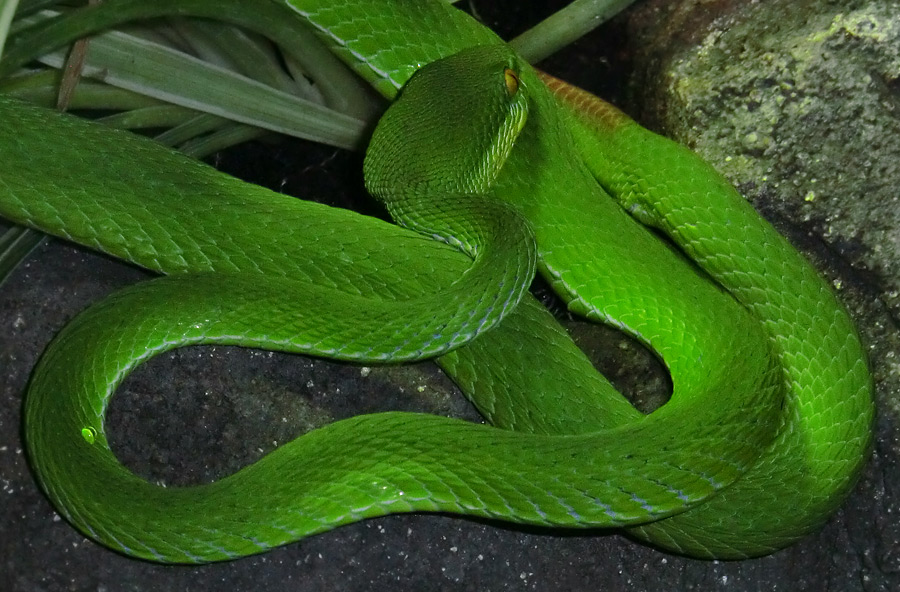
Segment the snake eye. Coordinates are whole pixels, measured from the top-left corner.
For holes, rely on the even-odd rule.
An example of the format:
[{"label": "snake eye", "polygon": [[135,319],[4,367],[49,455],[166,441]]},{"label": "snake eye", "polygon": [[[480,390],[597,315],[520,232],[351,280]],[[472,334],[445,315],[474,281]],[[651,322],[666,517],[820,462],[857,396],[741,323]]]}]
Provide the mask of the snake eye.
[{"label": "snake eye", "polygon": [[520,83],[519,78],[516,72],[509,68],[504,69],[504,77],[507,90],[510,96],[514,96],[518,92]]}]

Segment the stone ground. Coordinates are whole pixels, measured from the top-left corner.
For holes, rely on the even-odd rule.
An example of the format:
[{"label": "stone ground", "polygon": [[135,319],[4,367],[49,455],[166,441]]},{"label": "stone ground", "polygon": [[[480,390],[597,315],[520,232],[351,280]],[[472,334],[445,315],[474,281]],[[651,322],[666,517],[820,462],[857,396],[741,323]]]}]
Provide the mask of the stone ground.
[{"label": "stone ground", "polygon": [[[857,489],[822,531],[770,557],[740,562],[697,561],[661,553],[614,534],[532,531],[442,516],[394,516],[350,526],[263,555],[225,564],[196,567],[159,566],[122,557],[84,539],[57,516],[35,486],[22,451],[19,410],[28,374],[52,335],[83,307],[116,289],[145,277],[139,270],[55,241],[41,247],[0,291],[0,496],[0,589],[14,591],[119,590],[383,590],[851,590],[884,591],[900,588],[900,526],[898,512],[898,312],[900,293],[897,155],[900,64],[896,52],[900,12],[887,1],[770,0],[766,2],[645,0],[544,66],[615,101],[643,122],[693,147],[728,175],[742,191],[837,287],[869,346],[879,406],[875,451]],[[134,469],[153,478],[203,480],[229,473],[324,418],[391,407],[473,416],[446,380],[431,364],[374,370],[232,348],[190,348],[148,364],[129,379],[114,404],[110,420],[121,458]],[[305,194],[327,192],[338,206],[353,200],[356,189],[332,187],[334,177],[358,179],[359,157],[292,144],[288,146],[256,146],[221,157],[223,166],[261,182]],[[538,17],[541,10],[508,13],[482,2],[481,17],[502,31]]]}]

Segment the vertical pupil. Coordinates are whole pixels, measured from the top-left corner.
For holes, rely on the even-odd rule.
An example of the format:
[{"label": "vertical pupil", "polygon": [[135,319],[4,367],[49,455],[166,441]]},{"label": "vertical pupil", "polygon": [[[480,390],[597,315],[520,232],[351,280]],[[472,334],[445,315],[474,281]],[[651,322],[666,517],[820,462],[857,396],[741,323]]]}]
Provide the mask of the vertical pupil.
[{"label": "vertical pupil", "polygon": [[514,95],[518,92],[519,86],[519,80],[517,74],[512,70],[507,67],[504,71],[504,77],[507,90],[510,95]]}]

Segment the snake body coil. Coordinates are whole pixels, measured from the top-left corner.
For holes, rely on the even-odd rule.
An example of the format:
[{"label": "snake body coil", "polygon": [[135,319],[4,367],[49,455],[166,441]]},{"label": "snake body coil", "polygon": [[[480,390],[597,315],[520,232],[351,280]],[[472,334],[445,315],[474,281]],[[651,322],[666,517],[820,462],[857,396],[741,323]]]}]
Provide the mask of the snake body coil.
[{"label": "snake body coil", "polygon": [[[250,554],[368,517],[398,512],[443,511],[542,525],[623,527],[658,546],[699,557],[739,558],[771,552],[817,528],[847,495],[861,468],[871,440],[871,384],[862,349],[849,316],[814,270],[718,174],[688,151],[640,127],[598,99],[535,71],[487,30],[443,2],[323,2],[291,0],[283,6],[390,99],[404,88],[377,128],[365,162],[366,184],[406,228],[288,198],[242,183],[141,139],[0,97],[1,136],[0,214],[167,274],[114,295],[79,315],[51,344],[36,370],[26,400],[26,435],[30,458],[43,488],[67,519],[90,537],[123,552],[162,562],[205,562]],[[424,415],[389,413],[355,417],[307,433],[230,477],[201,487],[165,488],[144,481],[123,468],[109,448],[103,422],[109,399],[130,369],[164,350],[199,343],[235,344],[363,361],[400,361],[434,354],[495,427]],[[618,326],[648,345],[665,361],[674,382],[671,402],[645,418],[610,388],[526,290],[536,266],[576,313]],[[91,14],[124,14],[141,3],[109,1]]]}]

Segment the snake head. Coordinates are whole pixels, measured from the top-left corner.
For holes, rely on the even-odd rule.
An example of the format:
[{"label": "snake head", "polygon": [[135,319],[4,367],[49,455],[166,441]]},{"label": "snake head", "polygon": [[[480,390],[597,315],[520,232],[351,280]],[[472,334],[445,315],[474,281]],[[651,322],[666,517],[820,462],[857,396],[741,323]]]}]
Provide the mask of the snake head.
[{"label": "snake head", "polygon": [[470,48],[422,67],[409,80],[397,100],[386,112],[376,127],[366,155],[364,170],[367,187],[372,194],[385,202],[389,209],[399,200],[426,194],[451,195],[479,195],[488,191],[504,164],[526,122],[528,110],[527,90],[519,75],[524,62],[504,44]]}]

